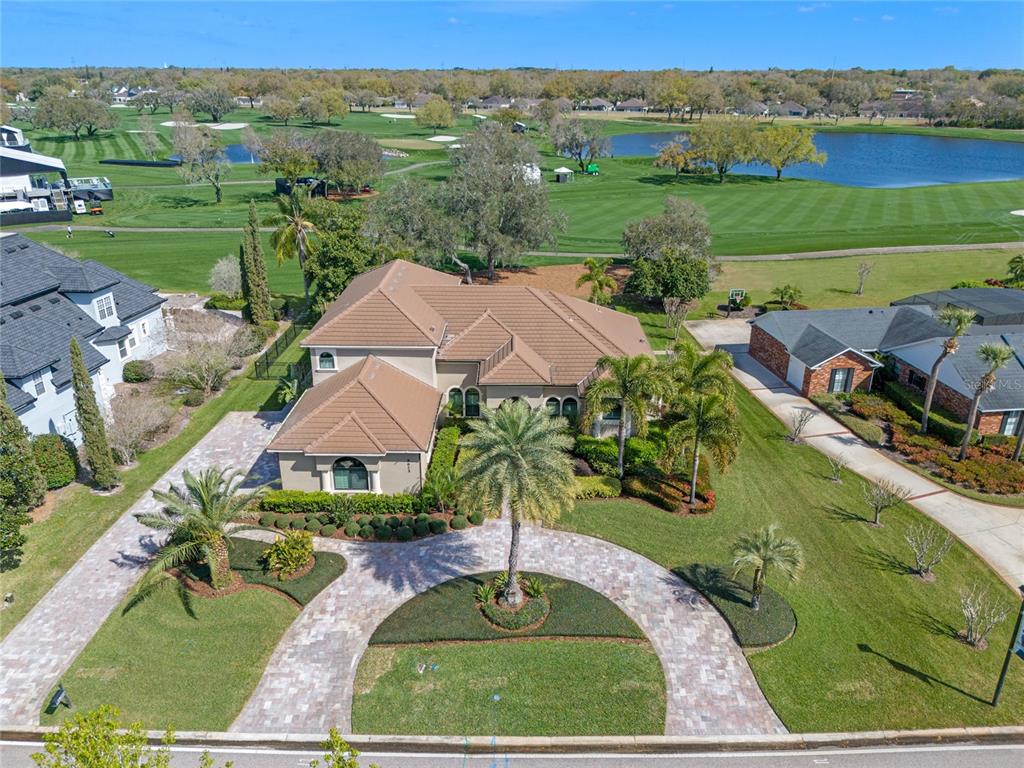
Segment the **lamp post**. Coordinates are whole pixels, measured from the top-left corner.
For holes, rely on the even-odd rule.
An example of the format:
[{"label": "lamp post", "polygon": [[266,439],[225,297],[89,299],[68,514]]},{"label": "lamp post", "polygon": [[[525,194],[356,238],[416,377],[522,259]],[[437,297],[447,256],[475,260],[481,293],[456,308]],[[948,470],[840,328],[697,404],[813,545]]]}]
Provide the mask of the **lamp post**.
[{"label": "lamp post", "polygon": [[[1024,602],[1019,609],[1015,625],[992,700],[992,707],[998,706],[999,700],[1012,657],[1015,653],[1024,659],[1024,627],[1022,623],[1024,619]],[[1024,596],[1024,584],[1017,588]]]}]

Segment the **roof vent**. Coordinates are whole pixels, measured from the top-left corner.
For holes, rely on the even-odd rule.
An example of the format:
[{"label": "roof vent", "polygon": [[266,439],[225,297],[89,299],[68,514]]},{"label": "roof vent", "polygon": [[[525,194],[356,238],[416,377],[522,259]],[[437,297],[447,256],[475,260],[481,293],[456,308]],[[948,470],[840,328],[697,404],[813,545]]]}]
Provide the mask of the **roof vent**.
[{"label": "roof vent", "polygon": [[38,312],[41,308],[41,306],[37,304],[34,304],[29,306],[29,310],[33,312]]},{"label": "roof vent", "polygon": [[18,246],[20,250],[25,250],[29,248],[29,244],[25,243],[23,243]]},{"label": "roof vent", "polygon": [[54,305],[59,303],[59,299],[56,297],[50,297],[49,299],[49,303]]},{"label": "roof vent", "polygon": [[18,319],[22,317],[24,313],[19,310],[15,310],[17,311],[12,312],[10,316],[13,319]]}]

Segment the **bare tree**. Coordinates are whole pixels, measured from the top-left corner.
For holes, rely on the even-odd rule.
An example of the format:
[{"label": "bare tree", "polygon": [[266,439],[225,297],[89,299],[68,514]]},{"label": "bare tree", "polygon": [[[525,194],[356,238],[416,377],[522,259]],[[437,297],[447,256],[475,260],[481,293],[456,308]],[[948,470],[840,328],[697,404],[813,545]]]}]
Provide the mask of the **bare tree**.
[{"label": "bare tree", "polygon": [[237,350],[239,340],[235,338],[235,326],[207,312],[181,312],[176,314],[173,333],[169,345],[172,351],[170,363],[164,376],[176,386],[200,392],[207,396],[223,386],[230,371],[240,356]]},{"label": "bare tree", "polygon": [[848,460],[844,454],[840,454],[833,456],[828,454],[826,457],[829,463],[830,471],[830,480],[835,483],[842,483],[842,472],[848,465]]},{"label": "bare tree", "polygon": [[119,464],[126,465],[135,460],[139,453],[150,445],[156,435],[165,429],[172,415],[172,411],[165,402],[153,396],[133,392],[119,395],[111,403],[112,420],[107,429],[107,435],[110,446],[115,458]]},{"label": "bare tree", "polygon": [[889,480],[881,480],[874,483],[866,483],[862,485],[865,502],[873,512],[873,520],[871,524],[875,527],[882,527],[881,518],[882,513],[906,501],[912,494],[911,490]]},{"label": "bare tree", "polygon": [[803,434],[809,424],[813,420],[815,413],[809,409],[802,409],[793,414],[791,419],[789,440],[794,443],[801,443],[803,440]]},{"label": "bare tree", "polygon": [[143,115],[138,118],[139,133],[138,136],[144,152],[149,159],[154,159],[159,151],[160,147],[153,119],[148,115]]},{"label": "bare tree", "polygon": [[180,112],[175,114],[173,132],[173,146],[180,159],[179,173],[189,183],[207,182],[214,188],[216,203],[222,202],[223,196],[222,184],[230,172],[230,165],[222,148],[217,145],[209,128],[193,123],[188,113]]},{"label": "bare tree", "polygon": [[905,539],[913,554],[915,562],[913,570],[922,580],[933,581],[935,577],[933,571],[934,567],[938,565],[948,552],[952,545],[952,538],[947,532],[944,537],[938,527],[917,523],[908,528],[904,535]]},{"label": "bare tree", "polygon": [[861,296],[863,295],[866,282],[868,277],[873,269],[874,264],[863,262],[858,265],[857,273],[858,275],[858,286],[856,291],[856,295]]},{"label": "bare tree", "polygon": [[959,591],[960,603],[966,627],[959,633],[959,638],[969,645],[981,651],[987,647],[987,637],[995,627],[1002,623],[1009,614],[1010,608],[1006,606],[998,606],[991,603],[988,596],[988,588],[975,584],[969,587],[961,587]]},{"label": "bare tree", "polygon": [[211,269],[208,278],[208,284],[211,291],[236,296],[240,295],[242,288],[240,264],[238,258],[233,256],[225,256],[218,260]]}]

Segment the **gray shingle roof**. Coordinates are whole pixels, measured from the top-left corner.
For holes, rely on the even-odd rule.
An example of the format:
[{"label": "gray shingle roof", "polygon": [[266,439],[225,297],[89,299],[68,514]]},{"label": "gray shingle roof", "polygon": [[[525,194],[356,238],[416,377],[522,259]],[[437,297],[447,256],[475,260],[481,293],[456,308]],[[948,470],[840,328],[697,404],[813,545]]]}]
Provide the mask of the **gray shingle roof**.
[{"label": "gray shingle roof", "polygon": [[790,347],[790,354],[803,362],[810,367],[815,367],[848,350],[850,346],[831,335],[822,331],[814,325],[808,325],[794,346]]},{"label": "gray shingle roof", "polygon": [[1012,288],[963,288],[917,294],[893,302],[893,306],[902,305],[926,305],[937,309],[949,305],[970,309],[976,312],[982,324],[1024,324],[1024,291]]},{"label": "gray shingle roof", "polygon": [[7,401],[12,410],[17,411],[35,402],[35,397],[4,380],[4,383]]},{"label": "gray shingle roof", "polygon": [[91,340],[96,343],[104,343],[116,341],[126,337],[132,332],[127,326],[120,325],[108,327]]},{"label": "gray shingle roof", "polygon": [[1015,356],[1007,365],[996,373],[996,381],[994,389],[982,395],[980,406],[984,411],[1014,410],[1024,408],[1024,345],[1024,328],[1013,334],[969,335],[961,338],[958,353],[952,358],[954,367],[969,387],[973,388],[989,368],[978,356],[977,351],[982,344],[1004,344],[1015,349]]}]

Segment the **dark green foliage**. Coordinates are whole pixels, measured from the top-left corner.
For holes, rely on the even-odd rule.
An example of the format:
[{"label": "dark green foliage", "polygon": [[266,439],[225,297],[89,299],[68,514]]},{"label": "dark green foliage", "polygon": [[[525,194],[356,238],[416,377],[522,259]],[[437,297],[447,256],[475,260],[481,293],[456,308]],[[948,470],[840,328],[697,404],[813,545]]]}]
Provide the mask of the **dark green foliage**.
[{"label": "dark green foliage", "polygon": [[318,520],[314,520],[306,523],[304,527],[305,530],[312,533],[316,533],[320,531],[322,527],[322,524]]},{"label": "dark green foliage", "polygon": [[430,515],[426,513],[420,513],[415,516],[415,522],[429,522],[430,518]]},{"label": "dark green foliage", "polygon": [[20,563],[26,538],[20,529],[30,521],[27,511],[41,503],[45,489],[45,480],[35,462],[27,431],[8,404],[6,398],[6,386],[0,377],[0,571],[6,571],[17,567]]},{"label": "dark green foliage", "polygon": [[85,364],[77,339],[73,337],[70,343],[70,352],[74,397],[79,427],[82,433],[86,462],[92,474],[93,481],[99,488],[106,489],[115,487],[120,480],[106,435],[105,424],[96,400],[92,381]]},{"label": "dark green foliage", "polygon": [[275,513],[267,513],[259,516],[259,523],[261,526],[268,527],[272,526],[277,521],[278,517]]},{"label": "dark green foliage", "polygon": [[649,299],[659,299],[669,297],[679,298],[686,302],[702,298],[710,289],[710,283],[707,260],[670,255],[654,260],[643,258],[637,259],[634,263],[634,270],[625,285],[625,292]]},{"label": "dark green foliage", "polygon": [[124,364],[122,371],[122,377],[125,382],[132,383],[137,383],[149,381],[155,376],[155,368],[152,362],[145,360],[131,360]]},{"label": "dark green foliage", "polygon": [[368,515],[360,515],[355,518],[360,527],[370,525],[372,522],[372,518]]},{"label": "dark green foliage", "polygon": [[466,528],[468,524],[468,521],[466,517],[462,515],[455,515],[451,520],[450,525],[453,530],[462,530]]},{"label": "dark green foliage", "polygon": [[391,538],[393,529],[387,525],[381,525],[375,529],[374,535],[376,539],[383,541],[387,541]]},{"label": "dark green foliage", "polygon": [[290,528],[291,519],[288,516],[280,515],[276,517],[273,523],[274,527],[281,530],[285,529]]},{"label": "dark green foliage", "polygon": [[[689,497],[689,482],[678,478],[665,478],[652,475],[635,475],[625,477],[622,482],[622,493],[644,501],[671,512],[681,511],[687,504]],[[706,472],[702,467],[698,472],[698,485],[697,502],[692,511],[710,511],[715,508],[716,500],[714,491],[708,489]]]},{"label": "dark green foliage", "polygon": [[229,555],[233,570],[238,572],[246,583],[265,585],[286,594],[302,605],[306,605],[329,584],[344,573],[347,563],[341,555],[327,552],[315,552],[315,565],[310,572],[296,579],[281,581],[273,574],[264,572],[261,560],[263,553],[268,547],[267,543],[241,538],[228,538]]},{"label": "dark green foliage", "polygon": [[365,525],[360,528],[358,533],[359,537],[364,539],[368,539],[373,537],[376,529],[369,525]]},{"label": "dark green foliage", "polygon": [[72,442],[64,436],[52,434],[34,436],[31,442],[32,452],[35,462],[43,476],[47,488],[54,489],[66,486],[74,480],[78,471],[77,450]]},{"label": "dark green foliage", "polygon": [[244,304],[243,312],[246,319],[257,326],[274,319],[267,279],[266,267],[259,230],[259,222],[254,201],[250,201],[248,222],[244,231],[242,244],[240,248],[240,267],[242,282],[242,296]]},{"label": "dark green foliage", "polygon": [[612,438],[597,438],[587,435],[577,435],[573,453],[586,461],[589,466],[598,474],[617,475],[617,449]]},{"label": "dark green foliage", "polygon": [[273,490],[266,493],[260,500],[260,509],[285,514],[316,515],[333,510],[335,495],[323,491],[311,492],[288,490]]},{"label": "dark green foliage", "polygon": [[[935,435],[950,445],[959,446],[962,442],[965,425],[954,417],[943,413],[941,409],[933,405],[929,414],[928,425],[928,432]],[[923,408],[923,396],[894,381],[883,384],[882,390],[892,401],[907,413],[919,425]],[[977,442],[979,437],[976,431],[972,438],[972,442]]]},{"label": "dark green foliage", "polygon": [[316,516],[317,519],[321,524],[326,525],[332,522],[332,516],[328,514],[321,514]]},{"label": "dark green foliage", "polygon": [[213,293],[205,303],[203,308],[210,309],[233,311],[244,310],[246,305],[244,298],[228,294],[219,293]]},{"label": "dark green foliage", "polygon": [[324,537],[331,537],[337,532],[337,527],[332,524],[328,524],[323,526],[320,530],[319,534]]},{"label": "dark green foliage", "polygon": [[366,207],[361,205],[343,205],[320,199],[308,203],[309,219],[317,221],[318,236],[305,262],[305,273],[311,283],[315,284],[317,298],[322,302],[330,302],[340,294],[354,277],[387,259],[376,260],[376,248],[365,235]]},{"label": "dark green foliage", "polygon": [[458,442],[461,434],[459,428],[455,426],[446,426],[437,433],[429,467],[427,472],[428,478],[433,472],[443,471],[454,467],[458,448]]},{"label": "dark green foliage", "polygon": [[551,608],[545,599],[531,599],[517,610],[513,611],[501,605],[489,602],[481,605],[481,610],[489,622],[507,631],[516,631],[535,624],[545,619]]},{"label": "dark green foliage", "polygon": [[386,526],[386,518],[382,515],[374,515],[371,520],[370,523],[374,528],[378,528]]},{"label": "dark green foliage", "polygon": [[404,542],[412,540],[414,533],[413,528],[406,526],[401,526],[395,530],[396,539],[399,541]]},{"label": "dark green foliage", "polygon": [[344,527],[344,534],[350,537],[354,537],[358,536],[360,529],[359,524],[354,521],[349,521]]},{"label": "dark green foliage", "polygon": [[756,648],[777,644],[789,638],[796,630],[796,617],[792,608],[782,596],[766,585],[763,590],[758,611],[750,609],[750,597],[749,584],[732,579],[727,569],[700,564],[692,564],[682,568],[674,569],[676,573],[694,586],[710,601],[726,620],[740,645],[746,648]]},{"label": "dark green foliage", "polygon": [[305,522],[310,522],[319,521],[319,515],[308,513],[304,515]]},{"label": "dark green foliage", "polygon": [[204,393],[199,390],[193,390],[188,392],[183,399],[183,404],[190,407],[199,407],[204,403],[205,399]]},{"label": "dark green foliage", "polygon": [[293,530],[303,529],[306,524],[303,518],[296,517],[291,519],[289,523],[289,527]]},{"label": "dark green foliage", "polygon": [[449,526],[448,521],[442,518],[435,518],[430,520],[429,525],[430,532],[434,534],[441,534],[446,532]]},{"label": "dark green foliage", "polygon": [[[575,455],[585,460],[597,474],[613,476],[617,476],[617,464],[618,450],[615,437],[595,438],[588,435],[577,435],[573,451]],[[626,473],[637,473],[650,471],[664,455],[665,451],[664,437],[660,430],[650,427],[647,438],[633,437],[627,438],[624,460]]]},{"label": "dark green foliage", "polygon": [[314,516],[322,521],[325,516],[337,526],[343,526],[351,519],[355,518],[362,526],[369,513],[380,517],[383,525],[385,515],[397,516],[411,514],[413,507],[413,497],[408,494],[389,495],[368,493],[344,495],[320,491],[311,492],[290,490],[275,490],[267,493],[262,499],[260,505],[262,510],[284,513],[297,513]]},{"label": "dark green foliage", "polygon": [[482,510],[478,510],[471,513],[468,517],[470,523],[477,526],[482,525],[485,519],[485,516]]},{"label": "dark green foliage", "polygon": [[430,534],[430,524],[426,521],[416,521],[413,526],[413,530],[416,536],[425,536]]},{"label": "dark green foliage", "polygon": [[391,516],[386,521],[387,525],[394,529],[396,529],[402,525],[402,520],[397,516]]}]

